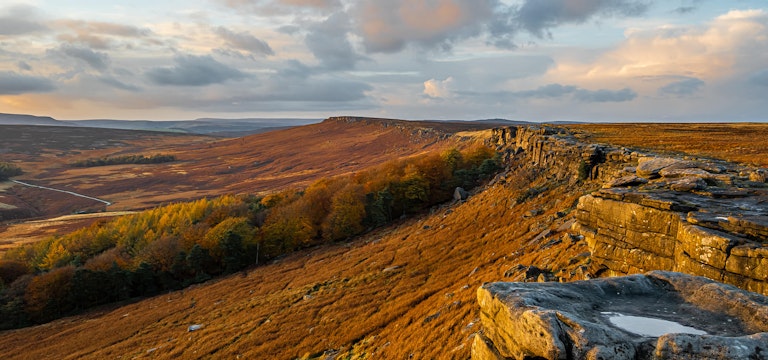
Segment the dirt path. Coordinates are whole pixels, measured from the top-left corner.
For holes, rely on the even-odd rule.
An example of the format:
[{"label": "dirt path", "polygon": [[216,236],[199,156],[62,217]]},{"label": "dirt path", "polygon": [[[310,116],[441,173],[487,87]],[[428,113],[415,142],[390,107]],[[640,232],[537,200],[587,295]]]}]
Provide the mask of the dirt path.
[{"label": "dirt path", "polygon": [[105,204],[108,206],[112,205],[112,203],[108,201],[101,199],[69,191],[52,188],[41,186],[31,184],[15,180],[9,180],[15,183],[25,186],[37,188],[69,194],[75,196],[84,198],[100,202]]}]

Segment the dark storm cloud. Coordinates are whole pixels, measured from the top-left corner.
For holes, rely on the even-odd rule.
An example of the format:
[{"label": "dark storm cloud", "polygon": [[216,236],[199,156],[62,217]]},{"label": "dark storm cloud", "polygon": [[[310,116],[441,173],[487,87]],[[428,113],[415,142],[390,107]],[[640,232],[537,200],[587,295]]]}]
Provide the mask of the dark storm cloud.
[{"label": "dark storm cloud", "polygon": [[5,71],[0,73],[0,95],[15,95],[27,93],[32,93],[49,92],[55,90],[56,87],[52,81],[46,78],[33,76],[22,75],[15,72]]},{"label": "dark storm cloud", "polygon": [[237,50],[241,50],[249,52],[250,54],[262,56],[274,55],[274,52],[268,43],[246,32],[235,32],[223,27],[214,28],[214,32],[230,47]]},{"label": "dark storm cloud", "polygon": [[705,82],[697,78],[686,77],[681,80],[676,81],[668,84],[664,86],[659,89],[659,93],[663,95],[683,96],[690,95],[694,94],[704,86]]},{"label": "dark storm cloud", "polygon": [[349,21],[347,15],[343,13],[336,13],[322,22],[311,25],[305,40],[307,47],[320,62],[322,67],[328,70],[346,70],[353,69],[356,63],[364,58],[356,53],[353,48],[347,37],[349,29]]},{"label": "dark storm cloud", "polygon": [[110,58],[106,53],[96,52],[89,48],[81,46],[68,44],[62,44],[58,50],[63,54],[67,56],[84,62],[96,70],[103,71],[107,69],[110,62]]},{"label": "dark storm cloud", "polygon": [[174,58],[176,65],[172,67],[164,67],[152,69],[146,72],[146,76],[154,83],[158,85],[193,86],[203,86],[221,83],[231,80],[241,80],[250,76],[236,69],[216,61],[213,57],[209,56],[179,55]]},{"label": "dark storm cloud", "polygon": [[42,21],[38,19],[38,10],[34,7],[23,5],[18,5],[16,6],[8,7],[0,10],[0,36],[11,36],[39,32],[48,30],[48,28]]}]

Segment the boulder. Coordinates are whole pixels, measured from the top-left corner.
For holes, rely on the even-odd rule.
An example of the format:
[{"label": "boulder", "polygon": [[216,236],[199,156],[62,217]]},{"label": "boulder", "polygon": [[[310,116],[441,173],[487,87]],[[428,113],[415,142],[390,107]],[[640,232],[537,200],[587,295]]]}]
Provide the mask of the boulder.
[{"label": "boulder", "polygon": [[673,181],[668,184],[669,188],[674,191],[687,192],[705,189],[707,185],[706,181],[702,178],[697,176],[687,176]]},{"label": "boulder", "polygon": [[455,201],[462,201],[467,199],[469,195],[469,194],[466,190],[461,187],[457,187],[454,192],[454,196],[453,196]]},{"label": "boulder", "polygon": [[681,163],[683,161],[678,159],[659,157],[644,157],[639,159],[639,163],[636,169],[636,174],[641,177],[651,179],[660,177],[659,172],[663,169],[672,165]]},{"label": "boulder", "polygon": [[[484,327],[483,335],[473,343],[472,359],[720,359],[727,358],[768,360],[768,298],[700,277],[677,273],[656,271],[647,274],[564,283],[488,283],[477,289],[481,320]],[[656,327],[650,330],[642,328],[639,324],[646,321],[661,325],[673,324],[677,329],[675,334],[667,334]]]}]

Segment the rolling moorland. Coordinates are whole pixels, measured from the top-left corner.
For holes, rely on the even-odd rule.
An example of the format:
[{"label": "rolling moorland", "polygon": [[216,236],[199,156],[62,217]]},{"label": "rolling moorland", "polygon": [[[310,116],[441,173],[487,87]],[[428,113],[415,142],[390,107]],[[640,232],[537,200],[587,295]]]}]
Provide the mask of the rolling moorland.
[{"label": "rolling moorland", "polygon": [[[394,222],[353,237],[342,237],[285,255],[232,275],[142,300],[134,298],[121,305],[110,305],[38,326],[0,333],[0,352],[14,358],[143,358],[203,357],[226,358],[468,358],[473,337],[480,329],[475,293],[482,282],[536,279],[580,280],[588,277],[591,260],[588,246],[572,232],[578,198],[603,186],[601,180],[586,173],[577,160],[554,167],[536,166],[530,154],[506,151],[502,173],[472,192],[467,200],[455,203],[425,203],[403,218],[391,217]],[[203,182],[193,182],[210,196],[233,192],[255,193],[306,186],[321,178],[374,168],[390,160],[417,155],[442,154],[478,139],[491,141],[489,132],[457,132],[477,129],[450,127],[437,130],[410,123],[336,120],[319,124],[336,130],[323,133],[311,126],[276,132],[277,145],[288,140],[310,143],[315,162],[336,165],[323,171],[301,163],[294,147],[275,148],[273,154],[290,154],[268,164],[299,162],[302,175],[239,184],[249,178],[223,172],[220,185],[205,187]],[[578,125],[560,131],[571,131],[578,139],[657,151],[671,151],[766,166],[765,144],[755,144],[755,139],[767,139],[768,127],[761,125],[653,125]],[[158,152],[184,159],[187,154],[203,155],[203,149],[222,149],[217,160],[228,159],[236,148],[243,152],[244,164],[264,151],[263,136],[210,143],[203,139],[179,152],[174,144]],[[75,184],[99,196],[117,199],[116,204],[129,198],[111,195],[104,187],[83,187],[84,180],[65,180],[68,173],[83,178],[90,176],[61,170],[66,161],[57,162],[58,169],[38,160],[30,173],[36,179],[58,179],[59,185]],[[399,143],[391,138],[368,138],[372,141],[344,148],[345,137],[377,133],[373,132],[395,129],[404,139]],[[132,202],[124,209],[137,209],[170,201],[134,184],[147,194],[147,202]],[[333,145],[309,138],[318,133],[339,135]],[[215,177],[197,167],[189,165],[189,171],[210,181]],[[199,198],[202,193],[181,192],[174,201]],[[345,152],[356,154],[361,160],[342,166]],[[166,175],[154,168],[174,166],[170,163],[138,166]],[[122,154],[109,148],[97,150],[100,157]],[[128,172],[138,167],[126,164],[113,166]],[[95,153],[73,154],[81,159],[94,157]],[[189,325],[200,325],[200,329],[189,331]],[[158,190],[171,182],[156,184]],[[715,143],[727,138],[726,146]],[[97,181],[110,179],[102,175]]]}]

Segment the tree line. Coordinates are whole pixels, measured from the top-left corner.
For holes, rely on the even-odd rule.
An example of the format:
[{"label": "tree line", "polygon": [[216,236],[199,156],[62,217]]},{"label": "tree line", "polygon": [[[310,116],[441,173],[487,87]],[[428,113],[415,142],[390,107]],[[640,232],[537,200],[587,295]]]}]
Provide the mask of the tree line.
[{"label": "tree line", "polygon": [[0,328],[5,329],[43,322],[97,305],[177,289],[224,274],[230,274],[306,247],[347,239],[406,215],[420,212],[436,204],[450,200],[456,187],[472,188],[498,171],[501,159],[490,149],[479,146],[462,151],[454,149],[396,161],[350,175],[321,179],[302,189],[293,189],[262,196],[225,196],[169,205],[93,224],[68,234],[12,249],[0,262]]},{"label": "tree line", "polygon": [[151,156],[141,155],[127,155],[110,157],[92,158],[78,161],[71,163],[71,166],[78,167],[90,167],[125,164],[156,164],[177,161],[176,157],[172,155],[161,154],[149,155]]}]

